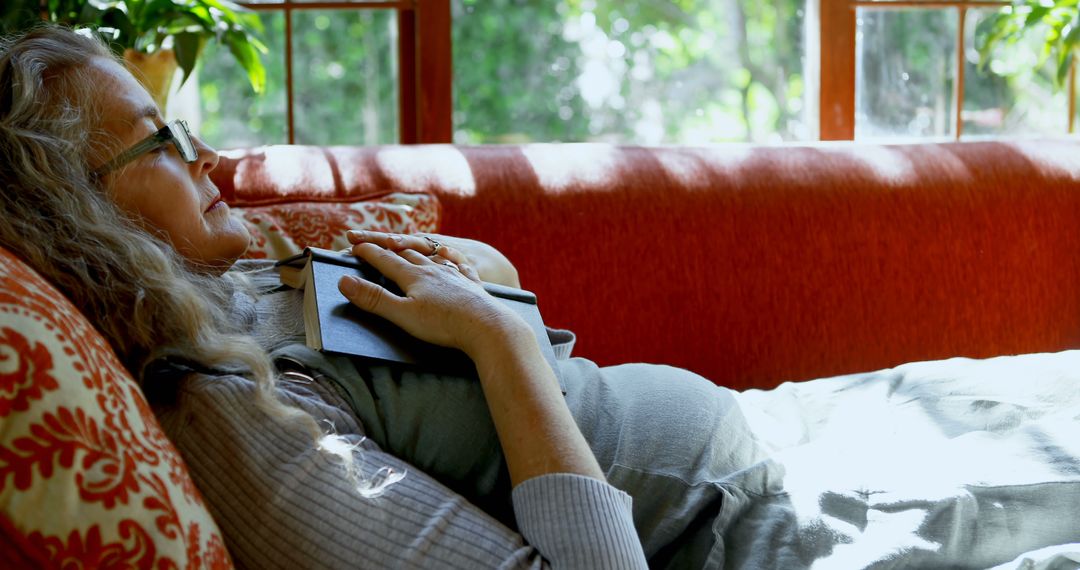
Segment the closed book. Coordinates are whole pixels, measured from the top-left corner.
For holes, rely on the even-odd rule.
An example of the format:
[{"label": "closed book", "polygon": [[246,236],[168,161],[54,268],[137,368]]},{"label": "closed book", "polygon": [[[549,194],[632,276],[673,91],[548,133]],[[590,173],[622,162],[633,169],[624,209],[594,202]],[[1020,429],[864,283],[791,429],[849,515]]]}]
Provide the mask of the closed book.
[{"label": "closed book", "polygon": [[[376,315],[362,310],[351,304],[338,289],[339,280],[346,275],[357,276],[380,285],[395,295],[403,296],[401,289],[370,265],[350,254],[315,248],[306,248],[302,253],[278,262],[281,283],[304,291],[304,320],[307,346],[318,350],[344,354],[389,363],[398,363],[418,370],[469,376],[476,376],[475,366],[464,352],[428,343],[409,334],[393,323]],[[484,290],[513,310],[525,320],[533,330],[542,353],[558,376],[554,354],[533,293],[523,290],[490,283],[483,283]]]}]

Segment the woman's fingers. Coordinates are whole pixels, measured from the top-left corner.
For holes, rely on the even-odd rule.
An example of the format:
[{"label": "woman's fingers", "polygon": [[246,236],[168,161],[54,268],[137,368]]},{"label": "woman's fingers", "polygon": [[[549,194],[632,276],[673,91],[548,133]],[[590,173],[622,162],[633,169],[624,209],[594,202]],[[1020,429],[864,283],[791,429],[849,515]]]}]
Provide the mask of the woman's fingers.
[{"label": "woman's fingers", "polygon": [[347,234],[347,238],[351,244],[372,243],[393,251],[413,250],[428,256],[436,255],[449,260],[457,264],[465,263],[469,260],[463,252],[440,241],[427,235],[417,234],[403,235],[365,230],[349,230]]},{"label": "woman's fingers", "polygon": [[435,246],[438,242],[420,235],[406,235],[364,230],[351,230],[345,235],[351,244],[372,243],[393,251],[414,250],[426,255],[431,255],[438,252],[443,248]]},{"label": "woman's fingers", "polygon": [[382,247],[390,249],[395,249],[403,247],[402,242],[404,237],[399,234],[391,234],[383,232],[364,230],[349,230],[346,234],[348,241],[353,244],[366,243],[373,243]]},{"label": "woman's fingers", "polygon": [[339,291],[352,303],[361,309],[392,321],[396,319],[399,312],[402,299],[378,284],[353,276],[343,276],[338,283]]},{"label": "woman's fingers", "polygon": [[427,265],[434,264],[443,265],[459,271],[472,281],[481,282],[479,274],[466,255],[454,248],[440,243],[434,256],[430,252],[437,249],[429,244],[429,240],[423,236],[391,234],[361,230],[352,230],[347,233],[350,241],[354,243],[352,250],[354,256],[362,257],[357,248],[364,244],[372,244],[396,252],[398,256],[415,265]]},{"label": "woman's fingers", "polygon": [[437,256],[450,261],[460,266],[462,264],[468,263],[468,259],[467,256],[457,249],[443,244],[439,249]]},{"label": "woman's fingers", "polygon": [[[396,252],[388,251],[369,242],[353,245],[352,253],[370,264],[382,274],[405,289],[419,276],[407,269],[410,265],[424,267],[443,266],[452,271],[459,272],[472,281],[481,283],[478,272],[470,265],[464,262],[456,262],[451,259],[445,258],[441,254],[436,256],[427,256],[414,250],[408,249]],[[452,250],[445,248],[441,251],[449,254]]]},{"label": "woman's fingers", "polygon": [[[409,259],[404,256],[405,252],[393,252],[371,243],[361,243],[353,246],[352,254],[362,259],[371,265],[383,275],[404,289],[410,285],[414,277],[409,268],[420,260]],[[426,259],[423,255],[410,250],[410,254]]]},{"label": "woman's fingers", "polygon": [[473,281],[477,283],[482,283],[481,279],[476,269],[472,265],[465,263],[458,263],[457,268],[464,276]]},{"label": "woman's fingers", "polygon": [[483,283],[476,269],[464,260],[460,260],[456,261],[452,259],[446,258],[441,254],[429,258],[434,262],[459,272],[469,279],[477,283]]},{"label": "woman's fingers", "polygon": [[414,250],[408,249],[397,252],[397,255],[415,265],[433,265],[437,263],[432,258]]}]

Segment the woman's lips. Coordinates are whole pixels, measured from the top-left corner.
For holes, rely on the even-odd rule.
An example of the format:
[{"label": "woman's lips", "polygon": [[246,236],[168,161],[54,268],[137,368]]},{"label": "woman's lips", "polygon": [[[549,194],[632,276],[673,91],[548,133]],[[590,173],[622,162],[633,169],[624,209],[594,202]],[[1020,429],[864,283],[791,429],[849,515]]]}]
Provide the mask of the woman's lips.
[{"label": "woman's lips", "polygon": [[225,205],[225,204],[220,195],[217,195],[204,212],[206,213]]}]

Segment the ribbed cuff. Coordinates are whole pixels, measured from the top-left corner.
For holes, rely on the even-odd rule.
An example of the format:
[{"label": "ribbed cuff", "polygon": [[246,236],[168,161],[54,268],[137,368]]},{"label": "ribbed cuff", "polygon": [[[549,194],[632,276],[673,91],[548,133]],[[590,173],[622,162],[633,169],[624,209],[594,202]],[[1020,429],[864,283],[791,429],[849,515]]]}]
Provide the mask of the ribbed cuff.
[{"label": "ribbed cuff", "polygon": [[528,480],[515,487],[512,495],[516,519],[522,535],[556,568],[592,570],[617,570],[647,568],[642,548],[633,524],[631,497],[606,483],[592,478],[570,474],[550,474]]},{"label": "ribbed cuff", "polygon": [[555,329],[550,327],[546,327],[547,332],[556,360],[565,360],[570,358],[573,349],[576,342],[576,336],[572,331],[565,329]]}]

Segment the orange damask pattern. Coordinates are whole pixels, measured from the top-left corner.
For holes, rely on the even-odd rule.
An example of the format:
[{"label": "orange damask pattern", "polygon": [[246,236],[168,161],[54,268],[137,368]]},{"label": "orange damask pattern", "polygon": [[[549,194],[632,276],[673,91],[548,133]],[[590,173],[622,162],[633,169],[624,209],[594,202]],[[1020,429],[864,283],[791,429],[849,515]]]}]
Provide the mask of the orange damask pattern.
[{"label": "orange damask pattern", "polygon": [[434,195],[393,193],[377,199],[349,203],[297,202],[232,209],[233,214],[239,217],[247,227],[252,236],[252,243],[244,257],[255,259],[280,259],[296,253],[308,246],[337,250],[350,246],[344,234],[348,229],[363,229],[399,233],[437,232],[440,209],[439,201]]},{"label": "orange damask pattern", "polygon": [[22,555],[45,566],[61,568],[123,567],[164,569],[228,568],[232,566],[219,532],[195,488],[178,453],[161,430],[135,381],[129,376],[105,341],[64,297],[7,251],[0,250],[0,528],[7,542],[22,550]]}]

